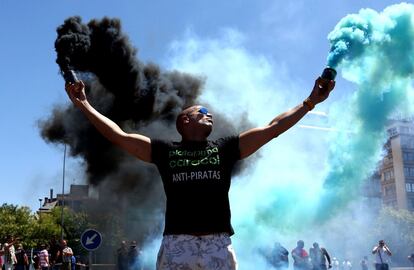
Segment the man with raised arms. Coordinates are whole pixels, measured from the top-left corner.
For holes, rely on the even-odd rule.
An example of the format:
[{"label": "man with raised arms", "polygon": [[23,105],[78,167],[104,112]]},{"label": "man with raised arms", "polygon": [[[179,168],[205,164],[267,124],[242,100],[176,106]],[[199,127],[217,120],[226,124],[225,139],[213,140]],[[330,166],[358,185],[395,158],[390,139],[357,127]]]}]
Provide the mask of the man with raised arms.
[{"label": "man with raised arms", "polygon": [[249,156],[271,140],[286,131],[294,125],[316,105],[326,99],[335,86],[335,81],[318,78],[309,97],[295,107],[277,116],[267,125],[245,131],[236,136],[231,136],[212,141],[208,139],[213,127],[213,116],[207,109],[200,105],[196,105],[186,108],[177,116],[176,127],[182,138],[179,142],[163,141],[149,138],[140,134],[126,133],[115,123],[94,109],[89,103],[85,94],[85,87],[82,81],[66,84],[66,90],[71,100],[86,116],[102,135],[115,144],[139,159],[156,165],[161,175],[167,200],[166,205],[164,234],[157,260],[157,270],[194,269],[208,270],[213,269],[230,270],[237,269],[237,263],[230,237],[234,232],[230,222],[231,216],[228,194],[231,181],[231,171],[236,162]]}]

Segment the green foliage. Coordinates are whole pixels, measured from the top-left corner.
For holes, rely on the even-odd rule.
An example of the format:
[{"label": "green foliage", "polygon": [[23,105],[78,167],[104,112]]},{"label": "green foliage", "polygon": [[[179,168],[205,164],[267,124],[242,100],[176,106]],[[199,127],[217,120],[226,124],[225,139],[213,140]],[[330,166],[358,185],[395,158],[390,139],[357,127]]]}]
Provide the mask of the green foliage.
[{"label": "green foliage", "polygon": [[414,247],[414,236],[413,232],[414,224],[414,213],[406,210],[398,210],[391,208],[383,208],[380,213],[379,217],[378,217],[376,226],[374,226],[374,233],[378,240],[383,239],[387,242],[394,254],[394,260],[397,259],[405,262],[407,257],[412,251],[407,248],[409,247]]},{"label": "green foliage", "polygon": [[[74,240],[78,239],[83,231],[88,228],[89,222],[88,224],[87,214],[83,212],[76,213],[69,209],[65,207],[63,210],[63,230],[64,238],[70,240]],[[59,236],[62,228],[61,226],[62,216],[62,207],[55,207],[50,214],[55,224],[59,225]]]},{"label": "green foliage", "polygon": [[80,237],[84,230],[90,227],[87,214],[83,212],[78,213],[73,211],[68,208],[64,207],[63,210],[63,227],[62,224],[62,207],[55,207],[48,216],[54,224],[57,225],[58,231],[56,238],[60,238],[63,232],[63,238],[67,240],[69,246],[73,249],[74,253],[79,255],[85,253],[85,250],[81,246],[80,241]]},{"label": "green foliage", "polygon": [[32,244],[31,241],[27,241],[24,239],[30,239],[33,232],[35,228],[36,221],[35,216],[31,214],[29,207],[19,207],[14,205],[4,204],[0,207],[0,239],[5,240],[9,234],[10,235],[21,238],[22,239],[21,243],[26,246],[30,246]]},{"label": "green foliage", "polygon": [[[61,213],[62,208],[58,207],[54,208],[51,213],[33,214],[30,211],[29,207],[20,207],[15,205],[3,204],[0,208],[0,242],[4,242],[8,235],[10,235],[19,238],[19,242],[23,244],[26,249],[31,248],[37,248],[40,244],[47,243],[53,238],[60,239],[62,229],[61,222]],[[76,213],[64,207],[63,216],[63,237],[68,240],[68,244],[75,250],[81,251],[79,241],[80,235],[88,227],[87,215],[84,213]]]}]

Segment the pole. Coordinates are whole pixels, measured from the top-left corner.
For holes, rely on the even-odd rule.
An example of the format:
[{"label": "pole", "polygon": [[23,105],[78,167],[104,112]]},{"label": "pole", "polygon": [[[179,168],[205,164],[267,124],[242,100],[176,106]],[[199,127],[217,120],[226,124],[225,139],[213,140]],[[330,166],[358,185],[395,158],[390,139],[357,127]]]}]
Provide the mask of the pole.
[{"label": "pole", "polygon": [[92,255],[92,251],[89,251],[89,270],[92,270],[92,260],[93,256]]},{"label": "pole", "polygon": [[66,143],[64,146],[63,169],[62,178],[62,198],[61,215],[61,240],[63,240],[63,230],[64,220],[63,216],[64,208],[64,200],[65,200],[64,196],[65,178],[65,171],[66,153]]}]

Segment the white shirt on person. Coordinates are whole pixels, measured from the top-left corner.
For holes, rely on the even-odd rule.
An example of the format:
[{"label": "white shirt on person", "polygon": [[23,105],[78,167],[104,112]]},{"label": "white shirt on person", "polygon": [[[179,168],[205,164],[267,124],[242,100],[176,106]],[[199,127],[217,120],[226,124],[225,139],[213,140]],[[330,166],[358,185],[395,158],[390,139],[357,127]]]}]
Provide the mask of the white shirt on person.
[{"label": "white shirt on person", "polygon": [[[386,248],[384,247],[380,247],[376,250],[378,251],[374,254],[375,258],[374,262],[378,264],[384,263],[388,263],[390,258],[390,257],[386,251]],[[375,246],[374,249],[376,248]]]},{"label": "white shirt on person", "polygon": [[67,253],[73,254],[73,252],[71,248],[69,247],[65,247],[62,252],[63,253],[62,256],[62,262],[67,263],[71,262],[71,259],[72,255],[70,256],[65,256],[66,252]]},{"label": "white shirt on person", "polygon": [[15,248],[13,244],[4,243],[4,264],[6,264],[13,265],[17,263],[17,260],[15,254]]},{"label": "white shirt on person", "polygon": [[49,267],[48,259],[49,257],[48,251],[45,249],[44,249],[40,251],[39,256],[39,263],[41,267]]}]

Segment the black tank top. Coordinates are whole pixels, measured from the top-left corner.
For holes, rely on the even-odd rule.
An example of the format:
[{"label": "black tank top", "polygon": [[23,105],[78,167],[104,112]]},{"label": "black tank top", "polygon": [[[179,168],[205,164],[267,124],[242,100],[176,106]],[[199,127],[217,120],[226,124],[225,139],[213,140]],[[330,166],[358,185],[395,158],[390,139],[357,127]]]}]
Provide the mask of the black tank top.
[{"label": "black tank top", "polygon": [[156,140],[152,140],[152,162],[156,164],[161,175],[167,200],[166,207],[164,235],[175,234],[220,233],[225,232],[230,235],[234,234],[230,221],[231,215],[228,195],[231,179],[231,172],[236,161],[240,159],[239,142],[238,136],[233,136],[220,139],[215,141],[197,142],[168,142]]}]

